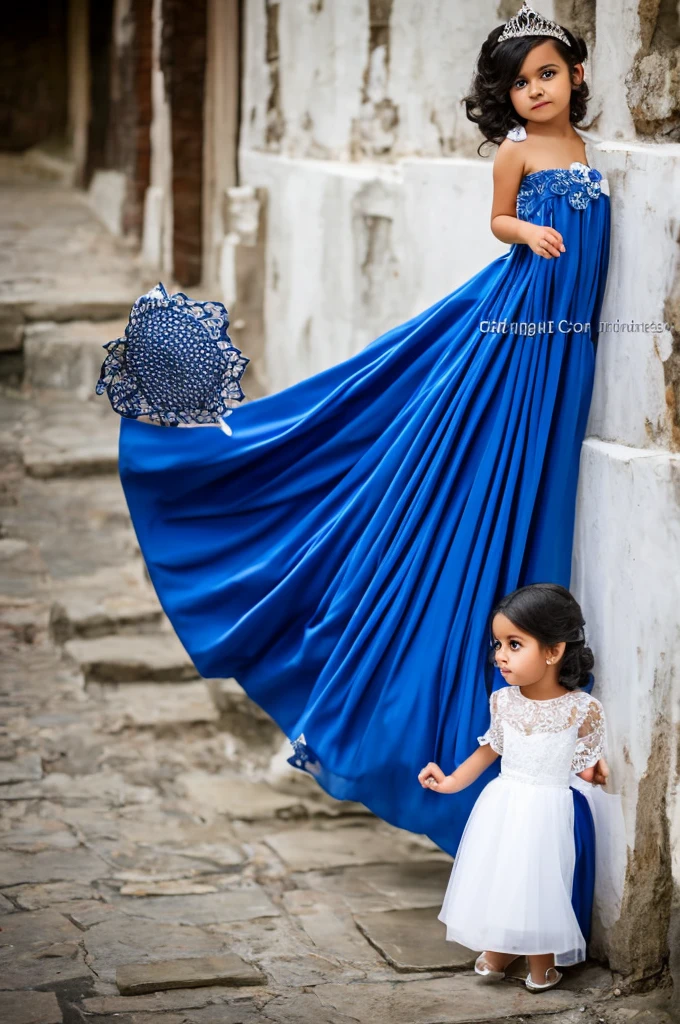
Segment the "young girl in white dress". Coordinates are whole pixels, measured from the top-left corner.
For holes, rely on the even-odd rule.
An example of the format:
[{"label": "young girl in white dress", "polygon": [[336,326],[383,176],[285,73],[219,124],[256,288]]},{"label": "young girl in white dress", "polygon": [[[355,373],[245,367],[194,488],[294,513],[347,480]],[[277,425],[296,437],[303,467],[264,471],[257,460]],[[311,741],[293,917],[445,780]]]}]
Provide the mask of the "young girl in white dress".
[{"label": "young girl in white dress", "polygon": [[460,843],[438,919],[446,925],[446,938],[474,950],[484,950],[474,966],[477,974],[488,980],[502,979],[509,964],[524,954],[529,960],[527,987],[533,992],[555,987],[563,976],[556,968],[585,960],[586,943],[571,902],[575,863],[574,814],[570,785],[575,775],[592,783],[597,760],[605,756],[605,718],[601,703],[582,689],[593,665],[593,654],[585,644],[582,610],[568,590],[556,584],[533,584],[514,591],[499,602],[491,613],[492,655],[507,685],[490,696],[491,723],[474,753],[448,776],[432,761],[417,775],[422,786],[443,794],[456,793],[470,785],[501,755],[501,773],[484,787],[470,815]]}]

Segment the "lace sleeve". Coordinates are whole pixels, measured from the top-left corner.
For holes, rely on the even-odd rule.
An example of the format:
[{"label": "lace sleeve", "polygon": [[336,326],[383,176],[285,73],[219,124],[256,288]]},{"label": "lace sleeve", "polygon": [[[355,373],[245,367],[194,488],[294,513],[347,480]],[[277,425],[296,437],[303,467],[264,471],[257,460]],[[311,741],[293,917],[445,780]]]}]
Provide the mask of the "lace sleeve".
[{"label": "lace sleeve", "polygon": [[605,756],[606,728],[603,706],[596,698],[590,697],[584,719],[579,728],[578,739],[572,762],[571,770],[578,773],[596,764],[599,759]]},{"label": "lace sleeve", "polygon": [[491,695],[489,702],[490,706],[491,720],[490,725],[486,732],[481,736],[477,737],[479,745],[484,745],[489,744],[494,751],[502,756],[503,748],[503,738],[502,723],[498,711],[498,691],[494,691]]}]

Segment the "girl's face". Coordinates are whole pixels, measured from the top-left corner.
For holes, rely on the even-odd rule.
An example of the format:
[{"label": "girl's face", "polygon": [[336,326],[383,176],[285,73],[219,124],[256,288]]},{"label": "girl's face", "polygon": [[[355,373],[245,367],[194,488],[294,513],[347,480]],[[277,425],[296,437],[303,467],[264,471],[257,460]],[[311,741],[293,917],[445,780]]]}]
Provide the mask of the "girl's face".
[{"label": "girl's face", "polygon": [[[522,631],[501,612],[494,616],[492,624],[496,663],[507,683],[520,686],[527,686],[557,674],[557,666],[566,645],[562,642],[554,647],[547,647],[539,642],[536,638]],[[546,664],[547,659],[552,661],[551,665]]]},{"label": "girl's face", "polygon": [[516,113],[526,120],[540,123],[552,121],[565,111],[569,112],[572,88],[583,80],[583,65],[579,64],[575,67],[572,81],[568,64],[564,61],[551,39],[535,46],[526,57],[509,93],[510,98]]}]

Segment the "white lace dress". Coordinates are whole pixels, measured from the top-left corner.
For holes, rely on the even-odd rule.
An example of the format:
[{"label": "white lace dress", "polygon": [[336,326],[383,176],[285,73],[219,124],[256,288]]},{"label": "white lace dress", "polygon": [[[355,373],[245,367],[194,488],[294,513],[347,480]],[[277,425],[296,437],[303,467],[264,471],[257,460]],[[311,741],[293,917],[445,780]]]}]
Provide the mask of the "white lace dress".
[{"label": "white lace dress", "polygon": [[438,919],[446,924],[446,938],[475,951],[488,950],[519,954],[554,953],[557,965],[564,966],[585,960],[586,944],[572,906],[571,897],[575,860],[573,797],[570,788],[576,773],[594,765],[605,753],[605,718],[601,702],[584,691],[574,691],[553,699],[540,701],[523,696],[518,686],[510,685],[493,692],[490,699],[491,719],[490,729],[478,741],[502,755],[501,773],[483,789],[473,808],[462,837]]}]

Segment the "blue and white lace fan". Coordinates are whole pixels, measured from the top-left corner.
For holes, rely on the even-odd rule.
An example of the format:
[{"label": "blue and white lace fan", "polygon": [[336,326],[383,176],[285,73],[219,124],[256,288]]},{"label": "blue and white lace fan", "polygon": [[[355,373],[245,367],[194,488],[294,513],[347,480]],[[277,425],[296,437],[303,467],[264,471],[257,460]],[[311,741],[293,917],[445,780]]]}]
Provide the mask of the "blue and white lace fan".
[{"label": "blue and white lace fan", "polygon": [[197,302],[180,292],[170,295],[160,283],[134,302],[124,336],[103,346],[109,352],[102,365],[95,392],[100,395],[106,391],[113,408],[119,415],[130,418],[145,416],[159,425],[176,426],[183,424],[221,424],[228,434],[231,430],[222,420],[232,412],[232,406],[246,398],[239,383],[249,361],[231,341],[227,333],[229,322],[227,309],[219,301]]}]

